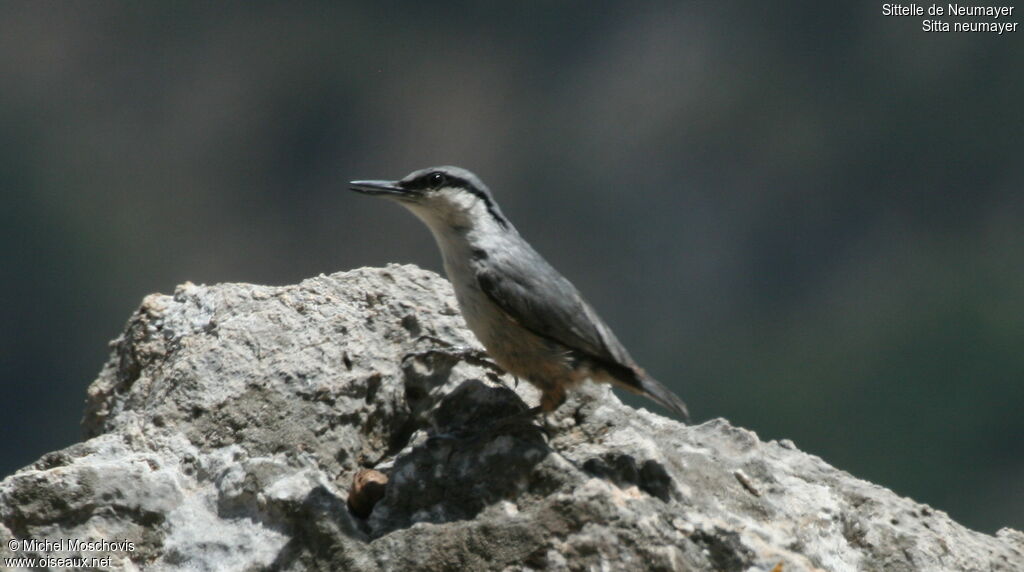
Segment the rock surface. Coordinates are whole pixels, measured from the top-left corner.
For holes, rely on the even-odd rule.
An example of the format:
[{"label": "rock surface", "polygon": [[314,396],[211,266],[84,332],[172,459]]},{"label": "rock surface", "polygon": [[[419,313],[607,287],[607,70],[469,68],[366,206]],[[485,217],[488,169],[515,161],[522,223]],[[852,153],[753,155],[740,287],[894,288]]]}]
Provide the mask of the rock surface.
[{"label": "rock surface", "polygon": [[[786,441],[764,443],[753,433],[717,419],[692,427],[621,404],[605,386],[577,392],[549,421],[550,438],[536,423],[523,418],[494,422],[536,402],[534,390],[502,375],[482,354],[464,326],[448,284],[435,274],[406,265],[320,276],[286,288],[233,284],[179,287],[173,296],[149,295],[112,347],[112,356],[90,388],[83,424],[88,440],[45,456],[0,483],[0,556],[109,556],[111,569],[255,570],[789,570],[1024,570],[1024,534],[1006,528],[993,537],[960,527],[943,513],[837,470]],[[371,467],[388,477],[383,496],[365,519],[353,515],[346,504],[354,474]],[[128,541],[91,550],[26,545],[28,539]]]}]

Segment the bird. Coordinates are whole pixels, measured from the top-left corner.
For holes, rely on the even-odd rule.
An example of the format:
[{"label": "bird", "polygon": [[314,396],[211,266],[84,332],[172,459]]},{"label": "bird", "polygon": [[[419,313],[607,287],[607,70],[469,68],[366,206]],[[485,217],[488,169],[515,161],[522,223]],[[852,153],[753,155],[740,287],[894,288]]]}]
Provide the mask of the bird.
[{"label": "bird", "polygon": [[567,392],[586,380],[613,385],[648,398],[688,421],[688,409],[682,400],[640,367],[596,312],[580,294],[575,286],[532,248],[503,213],[487,186],[474,173],[459,167],[441,166],[417,170],[398,180],[351,180],[350,190],[391,200],[408,209],[429,228],[441,252],[444,267],[466,324],[484,346],[489,357],[505,371],[534,385],[541,393],[540,404],[528,413],[553,413],[566,399]]}]

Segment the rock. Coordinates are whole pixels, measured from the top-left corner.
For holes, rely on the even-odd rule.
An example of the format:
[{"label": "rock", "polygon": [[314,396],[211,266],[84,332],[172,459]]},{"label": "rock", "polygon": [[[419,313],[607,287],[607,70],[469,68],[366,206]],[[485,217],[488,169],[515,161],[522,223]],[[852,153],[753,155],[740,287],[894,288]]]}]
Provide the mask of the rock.
[{"label": "rock", "polygon": [[[606,386],[586,386],[549,419],[550,438],[538,424],[519,415],[539,397],[531,387],[500,374],[464,327],[448,284],[434,274],[408,265],[320,276],[286,288],[233,284],[179,287],[173,296],[149,295],[112,347],[111,357],[89,389],[83,425],[88,440],[48,455],[0,482],[0,558],[40,556],[110,558],[95,565],[113,569],[282,570],[599,570],[1024,570],[1024,534],[1007,528],[993,537],[960,527],[943,513],[837,470],[787,442],[763,442],[753,433],[717,419],[693,427],[621,404]],[[358,516],[347,508],[354,477],[383,487],[383,496],[355,491]]]}]

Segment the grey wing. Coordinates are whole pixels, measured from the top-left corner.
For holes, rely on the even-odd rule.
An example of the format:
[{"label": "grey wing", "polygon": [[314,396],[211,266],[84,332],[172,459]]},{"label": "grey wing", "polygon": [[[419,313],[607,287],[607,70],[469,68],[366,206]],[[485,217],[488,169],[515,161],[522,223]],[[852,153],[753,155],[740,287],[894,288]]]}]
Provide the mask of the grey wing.
[{"label": "grey wing", "polygon": [[575,287],[538,255],[534,254],[527,264],[506,265],[500,273],[485,269],[478,270],[476,277],[481,290],[513,320],[533,333],[605,362],[630,368],[635,367],[635,363],[611,331],[579,294]]},{"label": "grey wing", "polygon": [[511,265],[504,265],[501,273],[486,269],[479,269],[476,274],[478,284],[483,292],[515,322],[539,336],[552,340],[599,363],[611,373],[620,386],[634,392],[644,394],[688,420],[689,416],[685,402],[638,367],[611,331],[583,299],[572,284],[551,267],[538,255],[533,253],[527,259]]}]

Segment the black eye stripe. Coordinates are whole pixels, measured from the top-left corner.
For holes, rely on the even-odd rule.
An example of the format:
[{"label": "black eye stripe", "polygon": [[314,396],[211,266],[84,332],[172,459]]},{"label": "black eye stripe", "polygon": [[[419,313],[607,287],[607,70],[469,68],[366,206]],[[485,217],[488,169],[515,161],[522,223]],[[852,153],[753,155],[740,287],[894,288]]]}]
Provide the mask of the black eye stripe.
[{"label": "black eye stripe", "polygon": [[402,183],[401,187],[413,190],[423,190],[440,187],[441,186],[466,188],[470,186],[466,180],[439,172],[430,172]]},{"label": "black eye stripe", "polygon": [[[487,210],[496,221],[503,227],[508,227],[508,222],[500,212],[495,203],[488,193],[482,190],[469,180],[450,173],[438,171],[431,171],[418,176],[413,179],[400,183],[403,188],[416,191],[429,191],[438,187],[457,188],[464,190],[480,198],[484,203]],[[439,174],[441,178],[440,183],[434,180]]]}]

